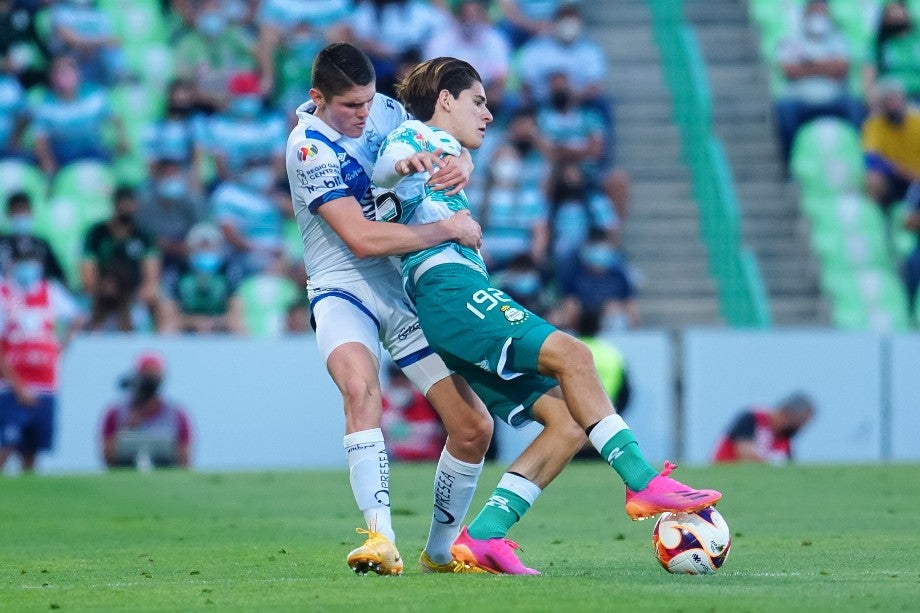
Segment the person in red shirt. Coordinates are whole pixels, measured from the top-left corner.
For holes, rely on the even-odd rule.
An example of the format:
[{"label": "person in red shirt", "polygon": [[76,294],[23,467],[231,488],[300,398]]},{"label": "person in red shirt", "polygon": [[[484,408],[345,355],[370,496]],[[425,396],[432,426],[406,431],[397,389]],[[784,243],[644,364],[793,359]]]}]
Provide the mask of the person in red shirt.
[{"label": "person in red shirt", "polygon": [[726,433],[722,437],[718,443],[714,457],[715,463],[740,462],[785,463],[792,459],[792,438],[815,416],[815,406],[811,398],[800,392],[795,392],[778,403],[775,408],[753,406],[742,410]]},{"label": "person in red shirt", "polygon": [[[19,455],[23,472],[33,472],[37,453],[51,450],[54,431],[59,356],[63,348],[81,324],[77,303],[61,285],[45,278],[42,254],[28,245],[14,251],[9,269],[0,273],[0,316],[0,474],[10,456]],[[59,339],[58,329],[65,330]]]},{"label": "person in red shirt", "polygon": [[157,353],[146,352],[139,356],[133,372],[122,380],[121,385],[129,391],[124,398],[110,406],[103,417],[102,430],[102,455],[107,467],[135,467],[142,471],[155,467],[189,467],[190,460],[191,427],[187,413],[182,407],[160,394],[165,368],[163,360]]}]

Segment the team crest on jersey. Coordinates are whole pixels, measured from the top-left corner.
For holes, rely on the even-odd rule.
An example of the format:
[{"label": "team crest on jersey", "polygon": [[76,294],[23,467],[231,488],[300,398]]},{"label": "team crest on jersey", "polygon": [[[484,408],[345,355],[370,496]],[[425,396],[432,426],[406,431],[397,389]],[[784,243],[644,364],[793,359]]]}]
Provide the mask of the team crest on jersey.
[{"label": "team crest on jersey", "polygon": [[310,144],[309,146],[301,147],[298,152],[299,161],[304,162],[315,157],[319,151],[315,144]]},{"label": "team crest on jersey", "polygon": [[513,324],[520,324],[528,318],[528,313],[525,311],[505,304],[501,309],[507,321]]},{"label": "team crest on jersey", "polygon": [[344,164],[347,160],[347,153],[343,151],[341,151],[337,153],[337,158],[340,164]]}]

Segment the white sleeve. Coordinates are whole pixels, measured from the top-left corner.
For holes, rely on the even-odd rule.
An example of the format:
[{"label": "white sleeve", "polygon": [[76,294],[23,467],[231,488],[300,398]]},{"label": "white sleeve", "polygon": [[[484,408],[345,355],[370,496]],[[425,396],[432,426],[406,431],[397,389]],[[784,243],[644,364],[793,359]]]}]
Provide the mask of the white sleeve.
[{"label": "white sleeve", "polygon": [[395,142],[390,142],[385,145],[380,155],[375,164],[372,175],[372,182],[377,186],[386,189],[391,189],[395,187],[403,177],[397,172],[395,167],[397,162],[411,155],[416,152],[411,146],[405,143]]}]

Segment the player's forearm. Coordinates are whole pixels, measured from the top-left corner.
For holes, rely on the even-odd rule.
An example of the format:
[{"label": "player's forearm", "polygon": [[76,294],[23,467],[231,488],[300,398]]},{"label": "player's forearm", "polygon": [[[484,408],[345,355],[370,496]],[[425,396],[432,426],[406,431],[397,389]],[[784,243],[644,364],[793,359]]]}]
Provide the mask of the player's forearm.
[{"label": "player's forearm", "polygon": [[404,254],[425,249],[458,238],[446,220],[433,223],[417,225],[407,225],[368,221],[356,236],[348,238],[343,237],[350,250],[359,258],[381,257]]}]

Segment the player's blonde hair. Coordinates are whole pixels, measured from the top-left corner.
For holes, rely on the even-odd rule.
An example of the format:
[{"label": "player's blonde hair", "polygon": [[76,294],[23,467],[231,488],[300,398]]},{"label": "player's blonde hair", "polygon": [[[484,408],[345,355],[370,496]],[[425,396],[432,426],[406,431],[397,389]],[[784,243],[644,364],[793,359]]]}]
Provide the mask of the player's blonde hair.
[{"label": "player's blonde hair", "polygon": [[396,93],[409,112],[421,121],[427,121],[432,118],[438,97],[442,91],[446,90],[456,98],[464,90],[468,89],[476,82],[482,82],[481,76],[475,68],[467,62],[451,57],[439,57],[421,63],[411,70],[396,87]]}]

